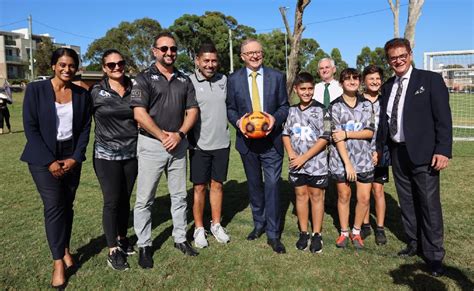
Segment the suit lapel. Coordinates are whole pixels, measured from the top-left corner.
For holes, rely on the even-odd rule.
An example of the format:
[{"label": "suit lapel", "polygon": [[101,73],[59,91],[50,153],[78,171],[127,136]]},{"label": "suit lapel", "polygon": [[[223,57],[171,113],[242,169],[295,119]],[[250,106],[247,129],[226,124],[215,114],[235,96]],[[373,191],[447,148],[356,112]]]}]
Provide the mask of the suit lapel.
[{"label": "suit lapel", "polygon": [[270,89],[271,87],[271,81],[269,72],[263,66],[263,111],[268,112],[269,110],[269,103],[271,99],[269,95],[271,91]]},{"label": "suit lapel", "polygon": [[419,88],[419,84],[420,80],[419,76],[419,72],[417,69],[413,68],[410,76],[410,80],[407,89],[405,96],[404,108],[403,109],[405,113],[405,111],[413,100],[416,89]]},{"label": "suit lapel", "polygon": [[385,86],[385,93],[382,100],[383,104],[382,103],[383,108],[387,108],[389,99],[392,91],[395,79],[395,77],[391,77],[387,82]]},{"label": "suit lapel", "polygon": [[247,74],[247,70],[245,66],[241,71],[241,77],[243,80],[243,82],[241,83],[245,84],[242,88],[243,92],[242,96],[245,100],[244,101],[246,105],[246,112],[251,112],[252,110],[251,93],[250,95],[249,88],[249,78]]}]

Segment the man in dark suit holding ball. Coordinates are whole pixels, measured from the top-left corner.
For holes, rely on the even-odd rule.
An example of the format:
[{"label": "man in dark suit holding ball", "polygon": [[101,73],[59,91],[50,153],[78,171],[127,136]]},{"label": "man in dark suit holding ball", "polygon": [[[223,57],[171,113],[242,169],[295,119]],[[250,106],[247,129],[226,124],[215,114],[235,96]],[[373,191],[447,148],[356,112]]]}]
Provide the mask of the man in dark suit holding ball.
[{"label": "man in dark suit holding ball", "polygon": [[[227,86],[227,114],[229,121],[236,129],[236,148],[240,153],[247,179],[249,190],[249,195],[254,224],[254,228],[247,238],[249,240],[256,240],[266,231],[269,244],[276,253],[286,253],[285,246],[280,242],[281,229],[279,181],[281,173],[284,153],[281,136],[283,123],[286,119],[289,107],[286,89],[286,78],[281,72],[262,66],[264,55],[261,44],[256,39],[246,39],[241,46],[241,58],[246,65],[229,76]],[[244,117],[254,111],[263,111],[270,120],[269,129],[265,137],[258,139],[252,139],[247,137],[241,125]]]}]

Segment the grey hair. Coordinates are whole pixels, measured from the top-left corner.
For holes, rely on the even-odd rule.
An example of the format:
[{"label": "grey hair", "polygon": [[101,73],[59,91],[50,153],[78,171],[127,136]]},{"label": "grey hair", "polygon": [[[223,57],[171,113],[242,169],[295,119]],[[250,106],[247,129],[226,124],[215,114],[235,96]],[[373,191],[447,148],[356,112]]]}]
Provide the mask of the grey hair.
[{"label": "grey hair", "polygon": [[320,66],[320,63],[327,60],[328,61],[330,61],[332,67],[335,67],[335,62],[332,58],[327,57],[320,59],[318,62],[318,70]]},{"label": "grey hair", "polygon": [[253,38],[249,38],[245,39],[241,44],[240,47],[240,51],[242,54],[243,47],[252,42],[256,42],[262,46],[262,44],[257,39]]}]

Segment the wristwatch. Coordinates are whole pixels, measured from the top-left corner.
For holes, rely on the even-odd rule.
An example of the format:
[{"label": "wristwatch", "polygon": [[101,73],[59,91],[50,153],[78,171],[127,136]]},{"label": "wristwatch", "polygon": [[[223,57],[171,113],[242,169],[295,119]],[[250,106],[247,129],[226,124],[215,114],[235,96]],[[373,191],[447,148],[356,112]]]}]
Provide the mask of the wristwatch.
[{"label": "wristwatch", "polygon": [[187,136],[181,131],[178,131],[178,133],[181,139],[183,139]]}]

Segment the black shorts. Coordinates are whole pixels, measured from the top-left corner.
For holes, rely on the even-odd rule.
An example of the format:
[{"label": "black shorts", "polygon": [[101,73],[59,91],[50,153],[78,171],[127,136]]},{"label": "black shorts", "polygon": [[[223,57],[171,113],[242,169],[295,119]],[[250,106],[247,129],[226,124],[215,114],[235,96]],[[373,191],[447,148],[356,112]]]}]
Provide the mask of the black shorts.
[{"label": "black shorts", "polygon": [[305,174],[291,173],[289,173],[289,183],[295,187],[302,186],[308,186],[314,188],[318,188],[323,189],[327,188],[328,184],[328,177],[327,175],[317,176],[313,176]]},{"label": "black shorts", "polygon": [[[371,172],[357,173],[357,182],[364,183],[372,183],[374,180],[374,171],[369,171]],[[345,173],[340,175],[336,174],[331,174],[332,177],[336,182],[341,183],[347,183],[347,177]]]},{"label": "black shorts", "polygon": [[210,150],[190,149],[190,179],[192,183],[197,184],[204,184],[209,183],[211,179],[218,182],[222,182],[226,181],[228,169],[230,148],[223,148],[225,149]]},{"label": "black shorts", "polygon": [[374,176],[374,180],[373,182],[381,184],[385,184],[385,183],[389,182],[389,171],[388,167],[375,167]]}]

